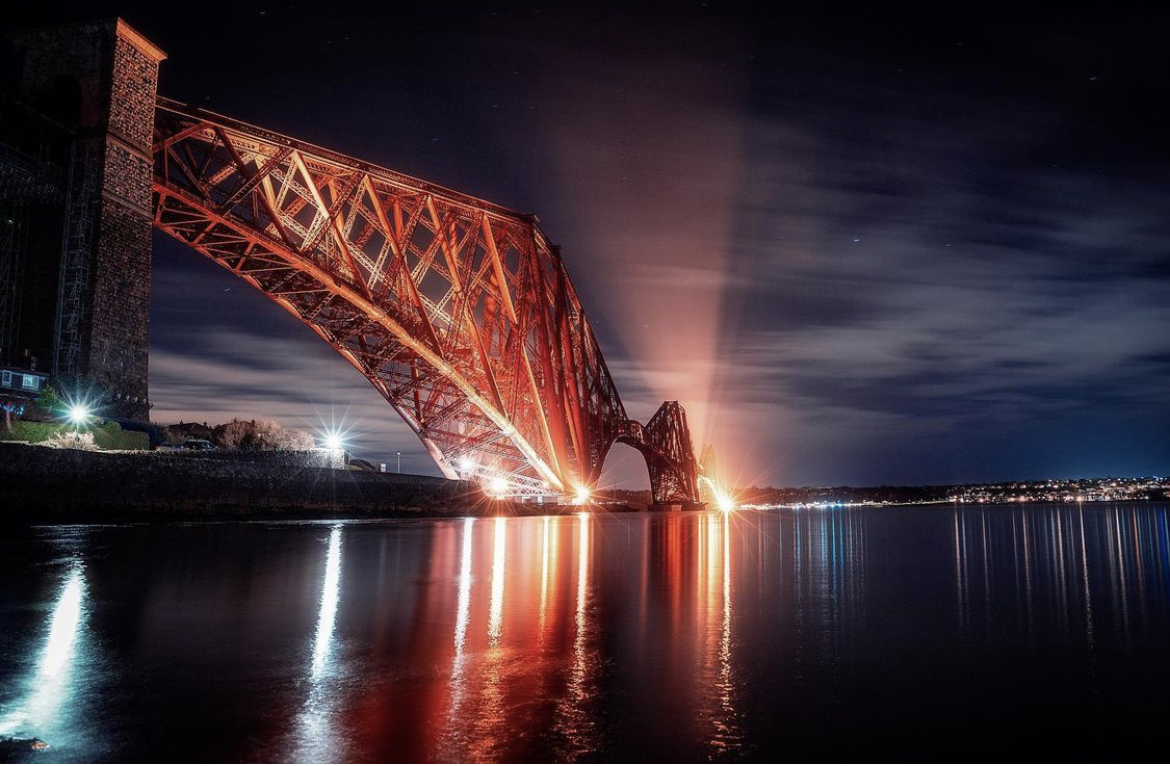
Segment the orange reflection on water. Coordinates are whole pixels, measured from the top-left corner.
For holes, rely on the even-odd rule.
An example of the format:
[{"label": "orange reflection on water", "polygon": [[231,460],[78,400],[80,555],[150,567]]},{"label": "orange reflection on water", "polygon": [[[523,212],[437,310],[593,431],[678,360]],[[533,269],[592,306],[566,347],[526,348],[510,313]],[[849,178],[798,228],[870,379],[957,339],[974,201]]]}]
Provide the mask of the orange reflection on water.
[{"label": "orange reflection on water", "polygon": [[[656,639],[631,645],[648,673],[662,666],[678,691],[664,699],[680,708],[671,714],[715,754],[729,752],[737,745],[732,535],[738,518],[725,514],[671,514],[617,518],[582,513],[561,517],[470,519],[442,523],[428,532],[430,547],[405,624],[376,623],[411,638],[409,646],[394,649],[394,642],[383,638],[364,644],[380,654],[425,657],[428,662],[349,684],[363,690],[352,701],[333,696],[335,713],[340,721],[353,712],[354,742],[389,737],[404,741],[402,759],[465,762],[540,760],[554,753],[557,761],[587,760],[606,745],[601,682],[602,658],[610,653],[602,626],[630,618]],[[377,656],[362,656],[362,644],[354,641],[350,659],[357,668],[378,664]],[[337,755],[338,759],[362,760],[360,751]],[[631,565],[637,576],[627,583],[624,574]]]},{"label": "orange reflection on water", "polygon": [[490,642],[493,646],[499,643],[502,627],[505,578],[507,534],[507,519],[503,517],[495,518],[493,545],[490,612],[488,632]]},{"label": "orange reflection on water", "polygon": [[[592,697],[596,659],[590,608],[591,521],[586,513],[573,518],[511,519],[501,517],[476,524],[465,520],[460,542],[459,571],[452,581],[459,594],[449,623],[454,636],[452,658],[446,684],[448,700],[437,723],[438,737],[427,757],[447,761],[490,761],[523,757],[526,737],[555,737],[566,757],[584,754],[592,747],[591,713],[587,704]],[[574,566],[563,570],[558,563],[567,557]]]},{"label": "orange reflection on water", "polygon": [[733,638],[732,633],[732,592],[731,545],[732,515],[725,513],[711,513],[699,522],[699,556],[704,587],[702,617],[700,651],[695,663],[701,670],[703,682],[699,687],[700,695],[696,702],[697,711],[706,724],[706,738],[715,754],[724,753],[735,747],[740,740],[736,726],[735,688],[732,665]]}]

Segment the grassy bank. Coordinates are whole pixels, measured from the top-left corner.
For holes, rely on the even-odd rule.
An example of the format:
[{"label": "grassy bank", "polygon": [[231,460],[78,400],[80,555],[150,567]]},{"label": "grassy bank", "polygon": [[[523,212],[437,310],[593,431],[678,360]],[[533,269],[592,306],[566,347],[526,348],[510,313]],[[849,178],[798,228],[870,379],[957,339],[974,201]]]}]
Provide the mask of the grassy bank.
[{"label": "grassy bank", "polygon": [[138,431],[126,431],[117,422],[107,421],[99,426],[83,427],[79,429],[68,423],[48,423],[25,421],[16,421],[11,424],[11,428],[6,430],[0,427],[0,441],[15,442],[27,442],[31,444],[46,444],[61,440],[67,440],[78,430],[83,434],[91,434],[96,448],[104,450],[148,450],[150,447],[148,434]]}]

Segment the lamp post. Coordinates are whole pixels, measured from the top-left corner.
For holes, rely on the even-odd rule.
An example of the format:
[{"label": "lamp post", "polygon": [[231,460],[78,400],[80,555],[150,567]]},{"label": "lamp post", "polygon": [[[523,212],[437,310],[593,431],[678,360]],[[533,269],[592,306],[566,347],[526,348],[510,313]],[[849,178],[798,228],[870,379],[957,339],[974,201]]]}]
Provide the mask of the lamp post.
[{"label": "lamp post", "polygon": [[75,428],[75,446],[80,447],[80,428],[88,421],[90,414],[89,409],[83,404],[75,404],[70,406],[68,413],[68,418]]},{"label": "lamp post", "polygon": [[397,473],[401,474],[401,452],[399,451],[396,453],[397,457]]}]

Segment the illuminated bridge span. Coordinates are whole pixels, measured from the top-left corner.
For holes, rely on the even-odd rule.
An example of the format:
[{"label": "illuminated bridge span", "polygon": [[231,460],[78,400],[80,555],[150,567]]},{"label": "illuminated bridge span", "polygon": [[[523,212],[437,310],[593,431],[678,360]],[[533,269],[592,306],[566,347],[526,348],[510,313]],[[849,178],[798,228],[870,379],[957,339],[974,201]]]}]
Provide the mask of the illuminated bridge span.
[{"label": "illuminated bridge span", "polygon": [[677,402],[665,402],[646,425],[629,419],[560,254],[532,217],[245,123],[160,98],[155,115],[153,201],[154,226],[193,248],[258,289],[306,324],[363,374],[417,434],[446,477],[508,483],[510,493],[578,492],[595,486],[607,453],[616,441],[638,449],[647,462],[655,502],[698,502],[698,471],[684,410]]}]

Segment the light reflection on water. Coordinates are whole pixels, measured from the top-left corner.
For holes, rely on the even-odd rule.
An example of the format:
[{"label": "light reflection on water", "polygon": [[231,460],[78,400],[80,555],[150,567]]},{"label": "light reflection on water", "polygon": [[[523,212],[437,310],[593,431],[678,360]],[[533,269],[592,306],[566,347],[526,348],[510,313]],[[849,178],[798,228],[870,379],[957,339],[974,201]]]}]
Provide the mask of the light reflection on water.
[{"label": "light reflection on water", "polygon": [[[862,759],[876,747],[908,758],[926,748],[939,759],[1013,755],[1092,759],[1094,751],[1073,735],[1091,731],[1101,742],[1150,740],[1170,666],[1164,647],[1170,636],[1170,526],[1164,504],[607,515],[331,525],[221,525],[92,528],[79,537],[45,529],[1,545],[9,560],[0,611],[0,733],[46,738],[64,760],[136,758],[351,760]],[[1028,748],[1028,736],[1039,730],[1068,733]]]},{"label": "light reflection on water", "polygon": [[594,693],[593,685],[597,659],[593,646],[595,635],[590,622],[590,570],[592,561],[590,542],[593,521],[590,513],[578,513],[576,526],[577,542],[577,563],[574,625],[570,672],[567,692],[558,711],[556,729],[563,742],[557,753],[557,761],[574,761],[596,748],[598,739],[589,702]]},{"label": "light reflection on water", "polygon": [[337,735],[335,685],[330,677],[334,675],[330,663],[333,647],[337,609],[340,601],[340,586],[342,525],[333,526],[329,536],[311,661],[308,677],[308,697],[297,717],[293,749],[287,760],[298,762],[317,762],[330,759],[335,749],[333,744]]},{"label": "light reflection on water", "polygon": [[44,638],[39,661],[22,694],[0,710],[0,736],[19,736],[23,733],[50,730],[60,725],[59,717],[70,696],[78,633],[82,626],[85,607],[85,585],[82,562],[76,559],[67,565],[63,584],[55,601]]}]

